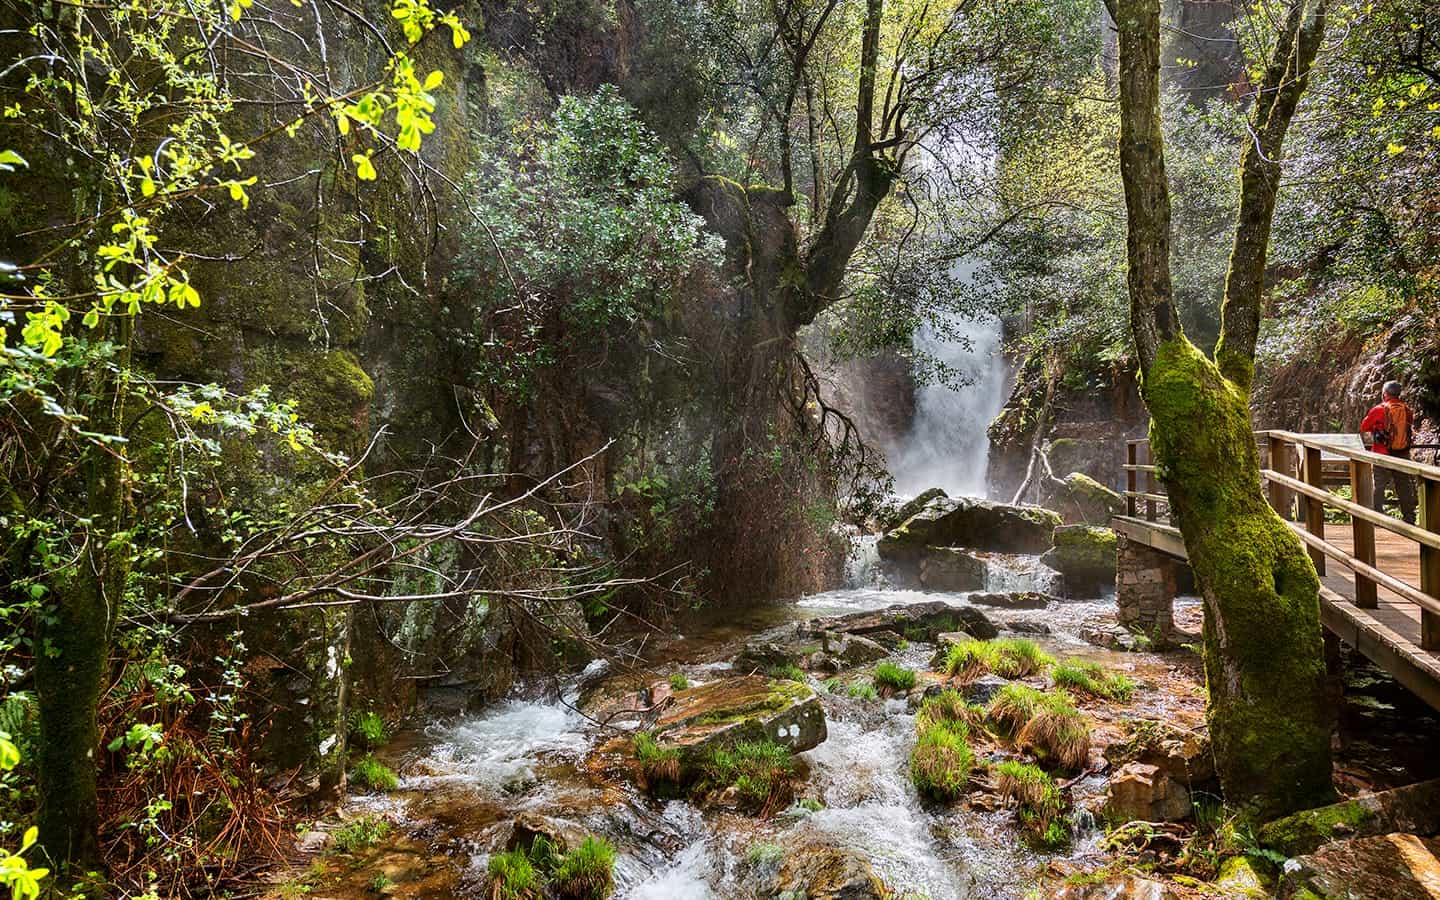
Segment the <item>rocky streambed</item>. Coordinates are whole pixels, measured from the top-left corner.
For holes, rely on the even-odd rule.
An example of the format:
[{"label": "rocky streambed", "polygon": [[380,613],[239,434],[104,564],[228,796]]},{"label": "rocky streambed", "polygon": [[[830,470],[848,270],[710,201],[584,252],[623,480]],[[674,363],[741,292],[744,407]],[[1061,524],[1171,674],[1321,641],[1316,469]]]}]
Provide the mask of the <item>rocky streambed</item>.
[{"label": "rocky streambed", "polygon": [[[935,523],[969,504],[934,497],[878,542],[863,543],[846,589],[697,620],[649,647],[641,664],[623,668],[597,661],[581,673],[472,716],[407,731],[375,754],[400,775],[395,789],[353,796],[334,820],[301,837],[302,863],[273,896],[507,897],[489,874],[494,855],[543,840],[565,850],[598,835],[615,847],[614,896],[634,898],[831,897],[859,898],[1268,896],[1239,846],[1222,838],[1203,722],[1203,676],[1191,650],[1149,653],[1121,640],[1087,534],[1070,561],[1048,513],[1022,509],[1021,552],[1004,535],[1005,519],[962,535]],[[1074,716],[1084,740],[1058,747],[1042,725],[1011,724],[1017,702]],[[916,774],[954,734],[964,735],[964,778],[942,790]],[[1177,626],[1198,631],[1198,602],[1177,603]],[[766,747],[760,769],[735,756],[736,747]]]}]

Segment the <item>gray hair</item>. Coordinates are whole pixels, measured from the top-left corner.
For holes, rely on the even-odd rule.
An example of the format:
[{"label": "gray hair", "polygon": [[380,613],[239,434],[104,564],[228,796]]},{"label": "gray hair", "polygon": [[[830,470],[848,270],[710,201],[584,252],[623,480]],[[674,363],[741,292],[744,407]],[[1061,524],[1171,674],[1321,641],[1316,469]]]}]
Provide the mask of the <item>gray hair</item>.
[{"label": "gray hair", "polygon": [[1389,381],[1384,384],[1382,391],[1384,395],[1390,397],[1399,398],[1402,391],[1402,385],[1396,381]]}]

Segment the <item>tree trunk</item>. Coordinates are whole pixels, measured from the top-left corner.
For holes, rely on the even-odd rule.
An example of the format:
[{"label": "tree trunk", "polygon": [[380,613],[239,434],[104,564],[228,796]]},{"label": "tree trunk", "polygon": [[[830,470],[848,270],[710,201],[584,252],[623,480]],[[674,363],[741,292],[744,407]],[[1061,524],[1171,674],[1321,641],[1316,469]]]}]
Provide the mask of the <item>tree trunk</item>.
[{"label": "tree trunk", "polygon": [[1245,389],[1223,378],[1215,365],[1182,336],[1164,344],[1144,378],[1142,393],[1151,413],[1152,452],[1168,492],[1204,602],[1204,661],[1209,695],[1207,715],[1218,771],[1227,799],[1262,819],[1327,802],[1332,796],[1330,742],[1332,715],[1326,696],[1326,675],[1316,572],[1300,541],[1264,498]]}]

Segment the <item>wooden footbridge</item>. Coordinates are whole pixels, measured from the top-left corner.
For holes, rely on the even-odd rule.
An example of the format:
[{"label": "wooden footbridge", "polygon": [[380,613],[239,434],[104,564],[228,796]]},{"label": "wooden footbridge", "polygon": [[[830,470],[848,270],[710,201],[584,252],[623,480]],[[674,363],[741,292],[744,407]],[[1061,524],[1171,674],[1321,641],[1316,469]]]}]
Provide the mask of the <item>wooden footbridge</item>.
[{"label": "wooden footbridge", "polygon": [[[1440,467],[1367,452],[1356,435],[1299,434],[1283,431],[1257,432],[1263,467],[1262,476],[1270,503],[1306,545],[1321,579],[1321,618],[1327,630],[1359,651],[1436,709],[1440,709]],[[1168,502],[1149,454],[1148,441],[1129,441],[1125,469],[1127,511],[1111,521],[1118,534],[1177,559],[1186,560],[1183,540],[1170,520]],[[1418,526],[1371,508],[1374,469],[1381,467],[1413,480],[1418,500]]]}]

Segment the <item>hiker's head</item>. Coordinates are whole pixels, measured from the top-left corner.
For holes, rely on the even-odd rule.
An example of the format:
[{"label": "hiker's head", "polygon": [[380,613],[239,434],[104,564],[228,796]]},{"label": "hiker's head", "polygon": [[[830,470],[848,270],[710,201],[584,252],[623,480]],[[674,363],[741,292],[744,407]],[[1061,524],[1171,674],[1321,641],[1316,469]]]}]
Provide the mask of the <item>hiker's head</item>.
[{"label": "hiker's head", "polygon": [[1401,396],[1402,387],[1400,383],[1396,381],[1389,381],[1384,384],[1382,389],[1384,397],[1397,399]]}]

